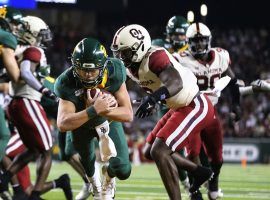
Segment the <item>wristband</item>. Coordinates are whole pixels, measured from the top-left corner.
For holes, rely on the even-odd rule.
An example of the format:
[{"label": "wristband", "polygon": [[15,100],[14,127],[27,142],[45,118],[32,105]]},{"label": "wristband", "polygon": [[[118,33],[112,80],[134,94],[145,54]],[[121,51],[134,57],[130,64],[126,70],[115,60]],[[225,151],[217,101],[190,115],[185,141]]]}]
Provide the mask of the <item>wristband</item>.
[{"label": "wristband", "polygon": [[170,94],[168,90],[165,86],[164,86],[160,88],[150,95],[155,99],[156,102],[164,100],[170,97]]},{"label": "wristband", "polygon": [[45,87],[43,86],[38,90],[41,94],[42,92]]},{"label": "wristband", "polygon": [[97,114],[93,106],[91,106],[87,108],[86,111],[89,118],[89,119],[94,118]]}]

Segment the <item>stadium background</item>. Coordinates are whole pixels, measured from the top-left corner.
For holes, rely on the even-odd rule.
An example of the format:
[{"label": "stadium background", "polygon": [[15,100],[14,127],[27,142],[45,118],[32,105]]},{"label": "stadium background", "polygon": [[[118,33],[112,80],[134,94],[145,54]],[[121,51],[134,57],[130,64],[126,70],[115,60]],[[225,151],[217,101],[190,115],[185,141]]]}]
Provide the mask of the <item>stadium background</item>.
[{"label": "stadium background", "polygon": [[[126,24],[137,23],[146,27],[149,31],[152,38],[164,38],[165,27],[168,19],[174,15],[181,15],[186,17],[188,11],[194,11],[194,20],[206,23],[212,32],[213,37],[212,46],[218,46],[228,50],[232,61],[232,67],[238,78],[243,80],[247,84],[258,78],[266,79],[270,78],[269,68],[270,62],[270,39],[269,14],[265,1],[252,2],[227,0],[212,1],[208,0],[172,0],[168,1],[140,0],[115,0],[111,1],[101,0],[78,0],[73,3],[49,3],[31,0],[11,0],[7,2],[12,6],[18,6],[24,15],[37,15],[46,21],[53,33],[53,42],[47,51],[48,62],[51,66],[51,76],[56,77],[64,70],[70,66],[69,58],[76,43],[86,36],[97,37],[107,48],[109,55],[111,55],[110,46],[113,35],[118,28]],[[240,122],[234,126],[229,116],[230,103],[226,97],[229,93],[225,91],[218,105],[224,129],[225,142],[224,151],[225,160],[236,162],[246,159],[251,162],[270,162],[270,151],[267,147],[270,143],[270,106],[269,102],[270,94],[250,95],[242,98],[242,104],[243,114]],[[125,124],[127,136],[132,153],[133,147],[141,149],[144,138],[154,125],[156,118],[152,117],[146,121],[135,119],[132,124]],[[131,89],[130,94],[132,99],[138,98],[144,93],[128,81]],[[207,16],[201,16],[200,11],[201,4],[206,4],[208,8]]]}]

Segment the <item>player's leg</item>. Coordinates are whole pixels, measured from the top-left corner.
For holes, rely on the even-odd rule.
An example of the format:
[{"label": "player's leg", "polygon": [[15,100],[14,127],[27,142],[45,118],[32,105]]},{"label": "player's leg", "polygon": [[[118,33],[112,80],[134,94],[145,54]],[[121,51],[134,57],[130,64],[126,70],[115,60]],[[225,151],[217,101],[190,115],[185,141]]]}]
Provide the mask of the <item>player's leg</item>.
[{"label": "player's leg", "polygon": [[82,189],[75,198],[76,200],[85,199],[89,197],[92,192],[92,186],[89,181],[85,171],[81,163],[79,154],[76,152],[72,143],[72,132],[62,133],[59,132],[58,134],[60,150],[60,159],[63,160],[64,160],[69,163],[76,172],[80,175],[84,182]]},{"label": "player's leg", "polygon": [[[16,173],[18,169],[22,168],[22,165],[28,163],[32,158],[37,158],[40,160],[37,164],[37,176],[30,199],[40,199],[40,194],[43,186],[50,170],[51,164],[51,154],[50,150],[52,146],[52,139],[49,121],[44,110],[39,103],[39,102],[32,100],[24,98],[20,98],[16,99],[13,99],[9,106],[9,112],[12,119],[19,132],[21,138],[24,144],[27,148],[27,151],[15,158],[10,168],[10,172],[14,174]],[[21,160],[25,157],[25,160]]]},{"label": "player's leg", "polygon": [[205,130],[202,134],[202,138],[206,153],[210,159],[210,166],[214,173],[214,175],[212,179],[208,181],[208,194],[210,199],[214,199],[218,198],[219,194],[219,186],[218,184],[219,180],[219,176],[223,161],[222,155],[222,151],[223,137],[222,130],[220,122],[218,118],[214,121],[213,125],[206,129]]},{"label": "player's leg", "polygon": [[[5,154],[5,149],[9,140],[10,136],[10,133],[8,128],[7,128],[5,116],[4,111],[0,105],[0,162],[1,162],[3,157]],[[1,193],[6,192],[8,193],[8,184],[5,185],[1,184],[0,190],[0,197],[6,194],[1,194]],[[0,170],[1,172],[1,167]],[[6,195],[8,195],[7,193]]]},{"label": "player's leg", "polygon": [[111,157],[109,160],[109,164],[104,166],[102,170],[103,175],[102,188],[102,198],[106,199],[110,199],[114,198],[115,194],[116,184],[115,176],[116,177],[121,180],[127,180],[131,173],[131,165],[129,159],[128,148],[127,143],[122,124],[119,122],[111,122],[110,125],[110,130],[109,135],[112,140],[114,143],[117,152],[117,156],[115,157]]},{"label": "player's leg", "polygon": [[[181,168],[193,174],[194,181],[190,189],[190,193],[196,193],[201,184],[207,180],[212,174],[212,170],[199,166],[180,156],[176,151],[183,148],[184,146],[188,144],[189,138],[197,134],[198,135],[212,120],[214,116],[214,110],[212,105],[210,101],[206,99],[204,95],[199,95],[189,106],[181,108],[176,111],[171,110],[166,114],[167,118],[162,118],[162,120],[166,120],[165,125],[161,126],[160,124],[165,122],[159,121],[157,125],[153,131],[157,131],[157,138],[154,143],[151,150],[151,156],[155,161],[159,169],[163,181],[166,188],[171,199],[175,199],[179,198],[180,194],[179,190],[178,185],[175,180],[175,170],[176,166],[172,164],[172,160]],[[160,129],[156,127],[163,127]],[[198,153],[199,156],[199,150]]]},{"label": "player's leg", "polygon": [[98,169],[95,169],[95,161],[96,157],[95,152],[95,141],[94,137],[96,133],[93,129],[92,131],[82,128],[81,128],[74,131],[72,133],[72,140],[75,150],[79,153],[80,157],[80,160],[83,167],[84,168],[88,178],[93,187],[94,199],[98,199],[101,198],[101,185],[99,171]]}]

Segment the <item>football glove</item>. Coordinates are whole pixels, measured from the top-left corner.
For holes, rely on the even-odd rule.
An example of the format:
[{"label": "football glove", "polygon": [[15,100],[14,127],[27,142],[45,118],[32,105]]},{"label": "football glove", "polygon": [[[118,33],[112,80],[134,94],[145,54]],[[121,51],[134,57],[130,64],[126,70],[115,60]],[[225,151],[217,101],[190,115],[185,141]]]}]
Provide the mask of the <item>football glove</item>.
[{"label": "football glove", "polygon": [[141,102],[135,114],[136,117],[140,118],[144,118],[148,116],[152,115],[154,109],[157,102],[156,102],[155,98],[150,95],[146,96],[141,99]]}]

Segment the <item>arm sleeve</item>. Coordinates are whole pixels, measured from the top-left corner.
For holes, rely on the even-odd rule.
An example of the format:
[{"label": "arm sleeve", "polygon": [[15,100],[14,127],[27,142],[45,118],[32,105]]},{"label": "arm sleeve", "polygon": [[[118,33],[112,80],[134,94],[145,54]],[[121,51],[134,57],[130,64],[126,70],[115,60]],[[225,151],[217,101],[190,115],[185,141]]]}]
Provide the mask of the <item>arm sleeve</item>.
[{"label": "arm sleeve", "polygon": [[239,87],[239,91],[242,96],[250,94],[251,94],[255,93],[253,91],[252,86],[247,86],[245,87]]},{"label": "arm sleeve", "polygon": [[25,60],[23,61],[22,61],[20,65],[21,75],[22,79],[29,85],[36,90],[39,91],[39,90],[42,86],[42,84],[36,79],[31,70],[31,62],[29,60]]},{"label": "arm sleeve", "polygon": [[236,105],[240,105],[240,94],[239,85],[237,83],[237,79],[235,78],[233,78],[228,85],[229,90],[230,90],[232,101],[232,103]]}]

